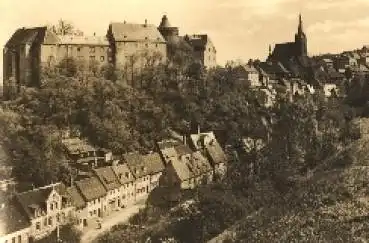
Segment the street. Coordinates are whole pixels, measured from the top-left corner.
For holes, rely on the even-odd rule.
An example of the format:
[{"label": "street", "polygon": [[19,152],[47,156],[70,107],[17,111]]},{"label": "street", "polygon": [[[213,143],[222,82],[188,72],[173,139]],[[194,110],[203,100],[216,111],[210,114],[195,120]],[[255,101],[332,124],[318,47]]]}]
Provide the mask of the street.
[{"label": "street", "polygon": [[100,229],[92,228],[85,228],[82,232],[81,243],[89,243],[93,241],[95,239],[101,234],[110,230],[111,227],[118,224],[126,222],[130,217],[139,212],[139,209],[144,208],[146,203],[142,202],[137,203],[125,209],[123,209],[112,214],[102,219],[102,224]]}]

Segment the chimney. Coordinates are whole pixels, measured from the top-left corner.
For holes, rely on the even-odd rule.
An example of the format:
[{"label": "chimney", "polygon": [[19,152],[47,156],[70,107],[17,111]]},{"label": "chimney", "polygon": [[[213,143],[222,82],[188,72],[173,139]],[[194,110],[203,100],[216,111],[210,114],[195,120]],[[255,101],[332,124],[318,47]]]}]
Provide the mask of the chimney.
[{"label": "chimney", "polygon": [[94,31],[93,36],[96,36],[96,33]]},{"label": "chimney", "polygon": [[198,134],[200,134],[200,125],[198,123],[198,128],[197,131],[198,129]]},{"label": "chimney", "polygon": [[183,140],[183,144],[186,145],[186,135],[181,136],[184,138],[182,138]]},{"label": "chimney", "polygon": [[145,19],[145,23],[144,26],[147,27],[147,19]]},{"label": "chimney", "polygon": [[126,24],[126,20],[125,19],[123,23]]}]

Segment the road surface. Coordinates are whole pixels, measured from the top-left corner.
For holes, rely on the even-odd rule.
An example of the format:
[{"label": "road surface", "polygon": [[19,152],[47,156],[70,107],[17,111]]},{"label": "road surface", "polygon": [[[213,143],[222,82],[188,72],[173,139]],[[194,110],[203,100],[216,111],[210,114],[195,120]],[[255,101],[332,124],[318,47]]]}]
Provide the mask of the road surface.
[{"label": "road surface", "polygon": [[145,204],[143,203],[139,203],[141,204],[136,204],[128,207],[112,214],[102,219],[102,224],[100,229],[92,228],[87,228],[82,231],[82,234],[81,243],[90,243],[95,239],[101,234],[106,232],[110,230],[112,226],[122,223],[126,222],[130,217],[139,212],[139,209],[144,208]]}]

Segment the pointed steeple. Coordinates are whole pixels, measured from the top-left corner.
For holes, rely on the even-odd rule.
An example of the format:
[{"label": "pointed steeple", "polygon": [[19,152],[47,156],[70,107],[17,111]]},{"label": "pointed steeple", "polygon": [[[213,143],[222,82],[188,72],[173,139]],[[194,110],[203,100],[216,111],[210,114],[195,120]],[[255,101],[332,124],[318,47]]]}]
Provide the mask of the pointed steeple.
[{"label": "pointed steeple", "polygon": [[271,56],[272,52],[271,48],[271,44],[269,44],[269,56]]},{"label": "pointed steeple", "polygon": [[298,34],[302,34],[303,32],[303,26],[301,13],[299,13],[299,19],[298,30]]}]

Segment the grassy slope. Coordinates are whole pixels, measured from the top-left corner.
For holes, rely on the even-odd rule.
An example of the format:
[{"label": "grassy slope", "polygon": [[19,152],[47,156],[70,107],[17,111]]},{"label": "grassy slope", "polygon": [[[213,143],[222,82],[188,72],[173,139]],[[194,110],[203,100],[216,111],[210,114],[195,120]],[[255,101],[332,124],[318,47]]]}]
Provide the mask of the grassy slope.
[{"label": "grassy slope", "polygon": [[362,138],[349,147],[348,151],[354,155],[353,163],[344,167],[336,165],[343,159],[341,153],[317,169],[307,180],[301,181],[289,192],[285,195],[287,203],[274,205],[264,209],[256,215],[248,218],[233,227],[231,231],[236,232],[236,241],[243,242],[366,242],[362,239],[369,239],[369,147],[368,138]]}]

